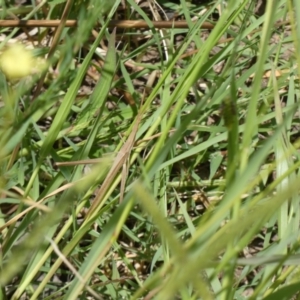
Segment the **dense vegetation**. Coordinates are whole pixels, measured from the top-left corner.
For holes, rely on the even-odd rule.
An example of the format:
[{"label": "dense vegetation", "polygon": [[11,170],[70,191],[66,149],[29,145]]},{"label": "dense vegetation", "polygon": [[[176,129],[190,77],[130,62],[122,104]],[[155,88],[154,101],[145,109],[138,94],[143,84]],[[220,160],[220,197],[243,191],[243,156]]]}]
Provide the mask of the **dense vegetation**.
[{"label": "dense vegetation", "polygon": [[[0,165],[1,299],[266,299],[300,299],[299,257],[299,177],[299,118],[300,28],[296,21],[300,19],[300,1],[280,1],[222,0],[200,1],[71,0],[21,1],[1,1],[0,68]],[[143,26],[125,20],[143,20]]]}]

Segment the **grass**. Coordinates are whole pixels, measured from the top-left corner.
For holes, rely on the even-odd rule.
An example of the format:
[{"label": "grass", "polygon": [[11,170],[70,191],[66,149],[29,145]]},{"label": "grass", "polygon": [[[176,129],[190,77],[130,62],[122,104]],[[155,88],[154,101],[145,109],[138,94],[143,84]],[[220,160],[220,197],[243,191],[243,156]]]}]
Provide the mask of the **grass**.
[{"label": "grass", "polygon": [[[0,163],[1,299],[138,299],[299,299],[299,159],[299,43],[300,30],[296,21],[300,16],[300,5],[295,1],[268,1],[264,14],[256,14],[258,1],[217,1],[197,2],[146,1],[138,4],[132,0],[126,0],[126,7],[119,1],[107,6],[105,1],[75,1],[33,2],[16,7],[11,0],[1,6],[1,19],[62,19],[58,30],[40,27],[29,33],[25,29],[1,27],[0,51],[5,52],[14,39],[23,39],[23,43],[32,53],[34,63],[44,66],[19,77],[21,65],[12,64],[11,71],[2,68],[0,82],[0,144]],[[187,28],[154,28],[151,23],[165,17],[158,4],[166,11],[171,6],[187,24]],[[148,29],[108,29],[111,19],[142,19],[149,25]],[[78,27],[64,27],[66,19],[77,19]],[[214,25],[214,29],[205,29],[206,21]]]}]

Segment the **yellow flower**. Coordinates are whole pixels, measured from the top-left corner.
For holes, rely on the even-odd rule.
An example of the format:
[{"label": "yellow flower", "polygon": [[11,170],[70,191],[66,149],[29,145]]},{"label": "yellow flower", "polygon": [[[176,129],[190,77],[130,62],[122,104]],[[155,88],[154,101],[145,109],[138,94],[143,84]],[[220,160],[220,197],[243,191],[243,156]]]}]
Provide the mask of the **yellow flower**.
[{"label": "yellow flower", "polygon": [[27,50],[23,45],[19,44],[13,44],[3,51],[3,52],[0,56],[0,67],[2,71],[8,79],[12,80],[16,79],[20,79],[29,75],[31,75],[33,70],[35,66],[35,60],[32,55],[31,51]]}]

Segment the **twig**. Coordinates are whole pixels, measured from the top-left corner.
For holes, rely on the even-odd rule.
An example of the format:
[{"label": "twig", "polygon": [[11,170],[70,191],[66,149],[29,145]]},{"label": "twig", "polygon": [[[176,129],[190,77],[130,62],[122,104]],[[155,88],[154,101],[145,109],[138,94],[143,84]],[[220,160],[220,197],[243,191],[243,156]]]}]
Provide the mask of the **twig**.
[{"label": "twig", "polygon": [[[0,27],[58,27],[62,20],[0,20]],[[108,28],[122,28],[124,29],[129,28],[149,28],[149,25],[145,21],[141,20],[113,20],[109,22]],[[189,28],[189,27],[186,21],[152,21],[153,28]],[[79,23],[75,20],[67,20],[64,26],[67,27],[76,27]],[[204,22],[201,26],[201,28],[206,29],[213,29],[214,25],[208,22]]]}]

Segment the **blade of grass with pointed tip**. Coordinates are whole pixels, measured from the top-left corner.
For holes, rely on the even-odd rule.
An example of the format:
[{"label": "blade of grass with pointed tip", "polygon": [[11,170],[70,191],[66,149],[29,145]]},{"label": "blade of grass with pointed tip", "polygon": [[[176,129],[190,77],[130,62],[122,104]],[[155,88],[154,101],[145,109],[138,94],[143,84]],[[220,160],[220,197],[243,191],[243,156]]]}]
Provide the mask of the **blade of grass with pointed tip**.
[{"label": "blade of grass with pointed tip", "polygon": [[100,32],[94,43],[90,51],[84,60],[78,71],[77,76],[68,90],[57,112],[46,137],[44,142],[41,147],[40,153],[40,157],[36,167],[30,179],[25,192],[25,196],[28,194],[30,189],[39,170],[41,164],[44,159],[48,154],[54,143],[65,121],[68,116],[73,103],[76,96],[80,87],[95,51],[99,44],[105,32],[104,27],[105,29],[109,21],[107,20]]}]

